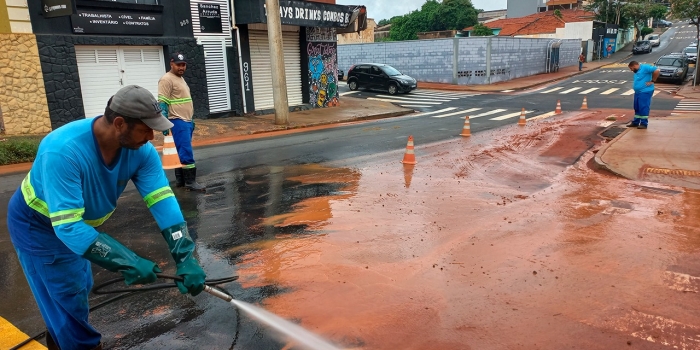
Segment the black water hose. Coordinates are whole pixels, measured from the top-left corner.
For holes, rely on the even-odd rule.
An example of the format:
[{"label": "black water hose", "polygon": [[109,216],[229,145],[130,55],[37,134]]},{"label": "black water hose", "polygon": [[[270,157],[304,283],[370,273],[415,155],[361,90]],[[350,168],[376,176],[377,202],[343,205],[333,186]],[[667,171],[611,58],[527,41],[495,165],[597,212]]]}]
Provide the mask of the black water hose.
[{"label": "black water hose", "polygon": [[[123,277],[112,279],[93,287],[92,293],[98,295],[121,294],[101,302],[91,307],[89,311],[92,312],[112,303],[135,295],[140,293],[173,288],[177,288],[175,281],[183,281],[182,277],[163,274],[157,274],[156,276],[161,279],[173,280],[173,283],[164,283],[152,284],[136,287],[125,287],[106,290],[101,290],[107,287],[125,281]],[[205,286],[209,288],[208,292],[214,291],[216,293],[226,294],[230,297],[232,296],[224,290],[217,287],[217,285],[232,282],[238,280],[238,275],[225,278],[205,280]],[[46,335],[47,329],[8,349],[11,350],[18,350],[32,341],[42,338]]]}]

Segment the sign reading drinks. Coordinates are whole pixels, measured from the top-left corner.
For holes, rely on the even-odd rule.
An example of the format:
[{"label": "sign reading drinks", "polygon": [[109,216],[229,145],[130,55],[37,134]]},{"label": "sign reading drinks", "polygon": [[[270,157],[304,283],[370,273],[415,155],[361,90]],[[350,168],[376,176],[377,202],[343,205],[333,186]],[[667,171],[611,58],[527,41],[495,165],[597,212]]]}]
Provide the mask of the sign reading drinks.
[{"label": "sign reading drinks", "polygon": [[[348,26],[353,18],[353,10],[348,6],[321,3],[309,1],[287,0],[279,0],[281,24],[305,27],[344,28]],[[267,9],[265,5],[265,0],[247,0],[245,1],[234,1],[236,23],[242,24],[261,23],[267,23]]]},{"label": "sign reading drinks", "polygon": [[71,0],[41,0],[42,11],[42,15],[47,18],[57,17],[62,16],[68,16],[73,14],[73,6]]},{"label": "sign reading drinks", "polygon": [[75,34],[113,34],[136,35],[163,35],[163,29],[162,14],[149,13],[121,12],[105,10],[94,11],[78,10],[77,13],[71,16],[72,27]]},{"label": "sign reading drinks", "polygon": [[223,33],[222,25],[222,21],[220,5],[216,4],[205,4],[199,3],[198,8],[200,24],[200,31],[203,33]]}]

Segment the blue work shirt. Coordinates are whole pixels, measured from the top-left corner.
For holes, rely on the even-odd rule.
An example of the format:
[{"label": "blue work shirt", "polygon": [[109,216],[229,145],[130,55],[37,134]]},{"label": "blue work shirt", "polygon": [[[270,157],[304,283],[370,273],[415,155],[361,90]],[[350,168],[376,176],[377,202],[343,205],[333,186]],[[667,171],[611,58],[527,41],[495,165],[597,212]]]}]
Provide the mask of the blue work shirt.
[{"label": "blue work shirt", "polygon": [[640,93],[653,92],[655,89],[654,85],[647,86],[646,83],[652,81],[652,77],[653,73],[657,70],[657,67],[645,64],[641,64],[639,69],[634,75],[634,81],[633,88],[636,93]]},{"label": "blue work shirt", "polygon": [[7,216],[19,226],[27,227],[21,232],[10,232],[15,247],[39,255],[58,254],[72,252],[82,256],[98,235],[97,227],[103,224],[114,212],[118,200],[128,183],[132,181],[152,214],[161,230],[185,222],[184,218],[164,172],[158,153],[152,144],[148,143],[136,150],[122,148],[110,166],[105,164],[93,131],[93,122],[105,120],[95,118],[72,122],[57,129],[45,137],[40,144],[35,161],[16,195],[17,201],[11,201]]}]

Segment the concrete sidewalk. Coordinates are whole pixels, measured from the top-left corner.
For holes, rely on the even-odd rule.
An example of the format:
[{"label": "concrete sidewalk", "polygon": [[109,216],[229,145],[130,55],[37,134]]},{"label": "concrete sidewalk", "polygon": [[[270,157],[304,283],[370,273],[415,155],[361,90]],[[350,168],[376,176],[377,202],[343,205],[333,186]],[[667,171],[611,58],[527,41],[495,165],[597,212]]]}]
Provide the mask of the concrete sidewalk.
[{"label": "concrete sidewalk", "polygon": [[682,87],[679,91],[676,92],[676,95],[686,97],[686,98],[699,99],[700,101],[700,85],[696,86],[691,85],[693,84],[686,84],[686,85]]},{"label": "concrete sidewalk", "polygon": [[578,65],[573,66],[560,69],[558,72],[550,73],[546,73],[485,85],[459,85],[436,83],[428,83],[418,82],[418,88],[454,91],[499,92],[509,90],[518,91],[561,80],[596,70],[625,60],[631,56],[631,46],[629,45],[607,58],[596,61],[584,63],[582,72],[578,70]]},{"label": "concrete sidewalk", "polygon": [[654,118],[650,120],[649,129],[643,130],[632,128],[628,129],[600,150],[595,157],[595,162],[601,167],[621,176],[635,180],[654,182],[696,189],[700,189],[700,139],[697,134],[700,129],[700,114],[689,114],[684,116],[663,118]]}]

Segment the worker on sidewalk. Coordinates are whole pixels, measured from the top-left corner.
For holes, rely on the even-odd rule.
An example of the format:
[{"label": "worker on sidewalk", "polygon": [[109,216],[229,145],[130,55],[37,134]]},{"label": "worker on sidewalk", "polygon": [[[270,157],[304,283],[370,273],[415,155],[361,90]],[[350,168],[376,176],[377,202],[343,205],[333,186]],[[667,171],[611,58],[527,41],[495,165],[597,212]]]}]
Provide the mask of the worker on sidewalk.
[{"label": "worker on sidewalk", "polygon": [[[183,77],[187,67],[184,55],[180,53],[171,54],[170,64],[171,70],[160,79],[158,85],[158,97],[163,113],[173,124],[172,131],[174,141],[182,167],[175,169],[177,187],[184,187],[188,190],[199,191],[206,191],[205,187],[196,182],[196,169],[192,146],[192,138],[195,126],[193,119],[194,109],[189,87]],[[162,133],[167,136],[167,130]]]},{"label": "worker on sidewalk", "polygon": [[142,87],[132,85],[120,89],[109,101],[103,116],[72,122],[53,131],[42,140],[31,169],[9,202],[7,220],[10,237],[48,330],[47,341],[48,348],[70,350],[101,349],[101,334],[90,325],[88,295],[93,285],[90,261],[108,270],[122,273],[127,285],[151,283],[161,271],[155,263],[141,257],[109,235],[97,230],[114,212],[119,198],[131,179],[156,221],[176,263],[177,273],[184,280],[177,282],[181,292],[197,296],[204,288],[205,274],[194,256],[195,246],[187,230],[187,225],[163,171],[158,153],[152,144],[154,130],[163,131],[173,126],[161,113],[159,104],[150,92]]},{"label": "worker on sidewalk", "polygon": [[578,63],[579,61],[579,71],[582,71],[583,66],[583,62],[584,64],[586,58],[585,57],[583,53],[582,52],[579,56]]},{"label": "worker on sidewalk", "polygon": [[636,61],[631,61],[628,66],[631,71],[634,72],[634,81],[633,86],[634,92],[634,105],[635,115],[633,121],[627,124],[627,127],[636,127],[639,129],[647,129],[651,103],[655,88],[654,84],[656,80],[660,75],[660,71],[657,67],[645,64],[641,65]]}]

